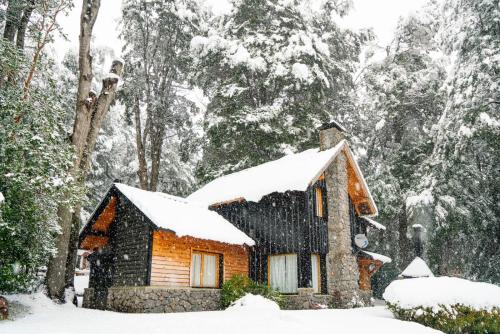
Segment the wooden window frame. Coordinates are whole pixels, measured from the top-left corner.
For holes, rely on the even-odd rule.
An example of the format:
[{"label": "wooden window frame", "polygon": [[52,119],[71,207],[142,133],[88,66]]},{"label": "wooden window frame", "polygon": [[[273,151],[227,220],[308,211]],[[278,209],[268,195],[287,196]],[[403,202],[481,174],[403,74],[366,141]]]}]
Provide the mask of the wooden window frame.
[{"label": "wooden window frame", "polygon": [[320,217],[324,217],[324,210],[323,191],[321,187],[316,187],[315,190],[315,212],[316,216]]},{"label": "wooden window frame", "polygon": [[[318,292],[315,291],[314,293],[317,294],[321,294],[321,259],[320,254],[312,253],[311,256],[313,256],[317,258],[317,271],[318,283],[317,281],[318,287]],[[312,269],[312,261],[311,263],[311,271]],[[312,277],[312,271],[311,273],[311,279]]]},{"label": "wooden window frame", "polygon": [[[189,266],[190,270],[189,274],[190,282],[190,288],[212,288],[216,289],[220,288],[220,259],[223,254],[208,251],[192,249],[191,253],[190,264]],[[215,279],[216,284],[214,287],[210,286],[204,286],[203,283],[204,261],[204,255],[216,256],[215,265],[216,263],[215,274],[216,274]],[[200,254],[201,256],[200,282],[200,286],[193,286],[192,277],[192,269],[193,255],[196,254]]]}]

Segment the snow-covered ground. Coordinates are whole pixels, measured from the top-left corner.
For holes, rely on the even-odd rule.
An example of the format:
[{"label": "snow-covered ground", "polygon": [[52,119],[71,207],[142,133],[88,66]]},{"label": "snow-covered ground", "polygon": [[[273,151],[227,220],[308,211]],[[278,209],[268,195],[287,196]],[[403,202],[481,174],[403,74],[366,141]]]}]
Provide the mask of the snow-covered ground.
[{"label": "snow-covered ground", "polygon": [[442,333],[415,323],[405,322],[394,319],[391,313],[382,307],[363,308],[346,310],[283,311],[267,307],[262,308],[256,307],[234,309],[225,311],[167,314],[128,314],[77,308],[72,305],[55,305],[41,294],[29,295],[7,296],[10,301],[14,300],[30,307],[30,312],[14,320],[0,321],[0,333],[25,334],[65,334],[70,333],[81,334],[118,333],[122,334],[191,333],[219,334],[230,333],[257,333],[261,334],[276,333],[314,333],[318,331],[332,333],[368,333],[399,334],[403,333],[420,334]]}]

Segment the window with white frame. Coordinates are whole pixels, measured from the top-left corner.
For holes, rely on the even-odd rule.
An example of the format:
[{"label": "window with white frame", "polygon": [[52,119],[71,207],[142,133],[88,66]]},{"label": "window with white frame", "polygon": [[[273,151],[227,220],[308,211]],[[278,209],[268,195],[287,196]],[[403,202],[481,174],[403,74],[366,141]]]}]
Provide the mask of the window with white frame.
[{"label": "window with white frame", "polygon": [[321,291],[321,285],[320,256],[317,254],[311,254],[311,272],[312,288],[314,289],[314,293],[320,293]]},{"label": "window with white frame", "polygon": [[298,284],[297,265],[297,254],[284,254],[282,255],[275,255],[269,256],[269,269],[268,276],[269,284],[272,288],[277,290],[283,293],[296,293]]},{"label": "window with white frame", "polygon": [[203,252],[197,251],[192,251],[191,270],[191,287],[210,287],[214,288],[218,287],[219,283],[219,255],[217,254]]}]

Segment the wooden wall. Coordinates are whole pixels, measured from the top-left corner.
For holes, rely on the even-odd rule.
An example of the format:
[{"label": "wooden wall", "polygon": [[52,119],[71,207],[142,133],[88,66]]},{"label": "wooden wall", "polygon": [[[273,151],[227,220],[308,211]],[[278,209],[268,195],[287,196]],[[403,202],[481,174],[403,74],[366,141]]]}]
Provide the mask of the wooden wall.
[{"label": "wooden wall", "polygon": [[248,275],[248,248],[245,246],[232,245],[214,241],[197,239],[192,237],[177,237],[174,233],[165,231],[154,231],[153,233],[151,275],[151,285],[163,285],[181,287],[186,287],[190,286],[190,273],[191,257],[192,251],[203,251],[220,254],[222,259],[223,264],[222,268],[223,272],[221,276],[225,280],[229,279],[232,275],[237,274]]},{"label": "wooden wall", "polygon": [[147,218],[131,203],[124,196],[120,195],[117,217],[111,227],[111,241],[114,257],[113,286],[141,286],[148,285],[149,281],[149,272],[150,240],[152,232],[152,227]]},{"label": "wooden wall", "polygon": [[[319,180],[305,192],[296,191],[283,193],[273,193],[264,197],[258,202],[234,202],[211,207],[217,212],[256,241],[256,246],[252,247],[250,258],[250,277],[254,280],[266,284],[268,279],[267,267],[268,255],[290,253],[296,253],[298,257],[298,279],[299,287],[309,287],[311,280],[311,267],[310,258],[311,254],[320,254],[321,262],[322,292],[326,293],[326,276],[325,255],[328,251],[328,241],[326,195],[326,188],[324,180]],[[315,187],[321,187],[324,205],[323,217],[316,216],[315,209]]]}]

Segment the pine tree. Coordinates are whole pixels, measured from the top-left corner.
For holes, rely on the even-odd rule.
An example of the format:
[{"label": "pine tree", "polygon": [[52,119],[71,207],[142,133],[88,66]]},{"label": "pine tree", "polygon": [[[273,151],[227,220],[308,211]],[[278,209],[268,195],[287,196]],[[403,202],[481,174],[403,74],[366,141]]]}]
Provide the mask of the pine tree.
[{"label": "pine tree", "polygon": [[412,240],[412,225],[419,224],[428,229],[433,228],[432,219],[425,208],[418,207],[417,194],[421,180],[425,175],[420,167],[432,154],[433,148],[431,128],[438,120],[444,109],[445,101],[445,92],[441,89],[445,80],[445,61],[435,37],[439,24],[435,5],[423,9],[418,13],[400,20],[392,44],[385,51],[373,46],[365,51],[366,60],[358,74],[359,119],[355,123],[352,140],[356,146],[361,145],[360,156],[364,171],[380,210],[379,220],[387,225],[388,229],[381,235],[373,235],[370,239],[375,245],[375,249],[390,255],[394,260],[392,266],[385,266],[378,279],[380,284],[374,286],[384,286],[394,278],[416,256]]},{"label": "pine tree", "polygon": [[319,13],[304,12],[304,3],[273,0],[244,0],[235,3],[233,11],[229,15],[213,19],[204,34],[193,39],[191,45],[197,69],[196,82],[210,99],[206,113],[205,129],[207,137],[202,164],[198,168],[197,175],[202,182],[224,174],[277,158],[289,152],[317,146],[317,125],[343,114],[352,83],[353,62],[357,59],[360,43],[359,37],[350,31],[339,28],[332,19],[333,14],[344,14],[347,9],[342,6],[336,6],[334,1],[327,1]]},{"label": "pine tree", "polygon": [[431,244],[432,262],[437,268],[439,274],[458,275],[494,282],[500,282],[500,269],[498,260],[500,256],[500,211],[499,207],[500,173],[500,124],[498,120],[500,99],[499,87],[500,63],[498,56],[500,52],[500,28],[498,24],[498,1],[447,0],[444,5],[442,26],[440,35],[442,42],[453,61],[447,84],[447,100],[446,107],[435,128],[435,146],[432,157],[428,160],[426,172],[430,175],[421,184],[421,189],[426,189],[432,193],[435,224],[436,228],[432,236]]}]

